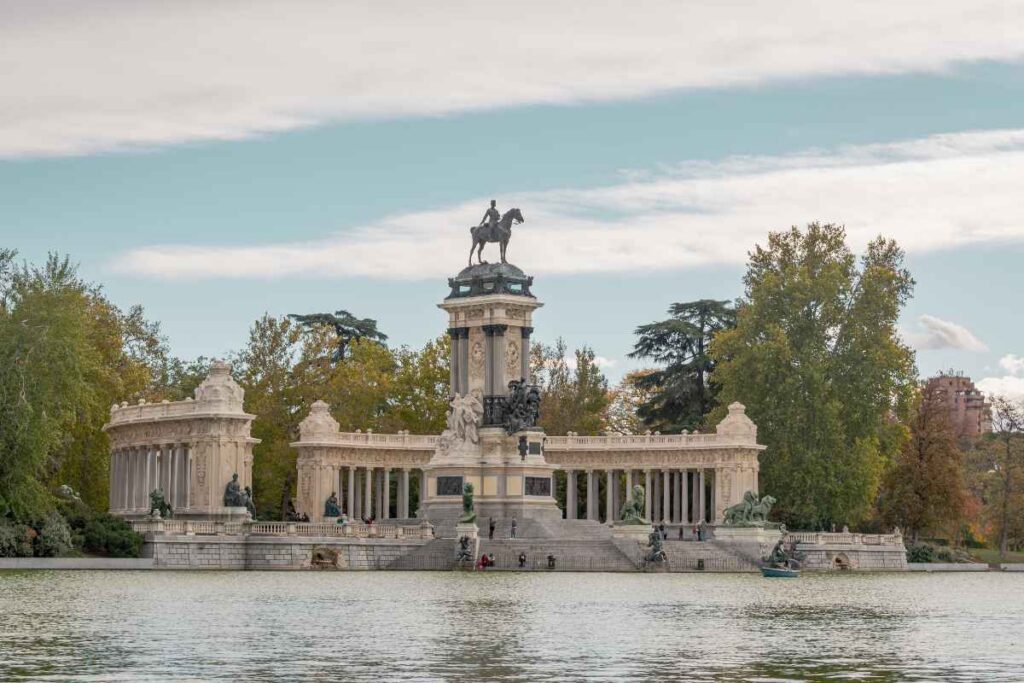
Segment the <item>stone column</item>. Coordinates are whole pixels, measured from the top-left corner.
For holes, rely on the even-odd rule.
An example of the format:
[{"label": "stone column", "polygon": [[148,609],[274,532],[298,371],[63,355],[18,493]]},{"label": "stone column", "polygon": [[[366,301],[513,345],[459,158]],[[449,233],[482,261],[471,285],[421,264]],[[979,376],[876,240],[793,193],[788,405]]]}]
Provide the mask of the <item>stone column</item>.
[{"label": "stone column", "polygon": [[483,325],[482,328],[485,334],[484,391],[485,396],[491,396],[495,394],[493,366],[494,344],[494,325]]},{"label": "stone column", "polygon": [[505,379],[506,371],[505,369],[506,343],[505,333],[507,329],[507,325],[494,325],[493,348],[493,353],[491,357],[491,361],[493,365],[492,374],[493,387],[496,394],[503,395],[507,395],[507,380]]},{"label": "stone column", "polygon": [[613,523],[619,519],[620,513],[620,476],[617,470],[613,470],[611,479],[612,499],[611,522]]},{"label": "stone column", "polygon": [[384,467],[381,474],[382,484],[382,512],[381,519],[390,519],[390,467]]},{"label": "stone column", "polygon": [[450,390],[453,395],[460,394],[459,380],[460,376],[459,367],[459,340],[461,336],[460,328],[448,328],[448,334],[450,338]]},{"label": "stone column", "polygon": [[662,501],[661,520],[671,522],[671,471],[666,469],[662,473]]},{"label": "stone column", "polygon": [[689,481],[688,470],[685,469],[680,472],[681,476],[681,510],[682,508],[681,521],[684,524],[690,524],[689,499]]},{"label": "stone column", "polygon": [[401,473],[400,513],[399,517],[406,518],[410,518],[409,508],[410,504],[410,481],[409,477],[410,473],[408,468],[402,468]]},{"label": "stone column", "polygon": [[678,523],[682,523],[681,492],[682,488],[681,477],[681,472],[678,470],[673,470],[672,474],[673,486],[673,522]]},{"label": "stone column", "polygon": [[613,482],[614,470],[605,470],[606,484],[606,503],[605,524],[611,524],[614,520],[614,487]]},{"label": "stone column", "polygon": [[648,520],[652,520],[652,514],[653,510],[652,501],[653,496],[652,477],[652,473],[649,469],[644,471],[645,473],[645,516]]},{"label": "stone column", "polygon": [[595,516],[593,503],[595,496],[593,477],[593,470],[586,470],[586,519],[593,520]]},{"label": "stone column", "polygon": [[576,487],[577,483],[575,470],[566,470],[565,519],[570,520],[576,518]]},{"label": "stone column", "polygon": [[362,517],[368,518],[373,515],[372,501],[373,471],[373,467],[366,467],[364,470],[364,489],[363,512]]},{"label": "stone column", "polygon": [[459,340],[459,371],[460,375],[459,379],[460,393],[464,395],[468,392],[469,348],[469,328],[461,328]]},{"label": "stone column", "polygon": [[529,367],[530,349],[530,338],[534,328],[532,327],[520,327],[521,339],[521,375],[523,380],[529,381],[530,375]]},{"label": "stone column", "polygon": [[[427,482],[425,472],[422,468],[419,472],[419,488],[418,509],[424,509],[424,502],[427,496]],[[467,335],[466,339],[468,339]]]},{"label": "stone column", "polygon": [[705,471],[702,467],[699,471],[698,492],[698,521],[706,521],[705,502],[705,494],[706,490],[705,485]]},{"label": "stone column", "polygon": [[358,517],[355,505],[355,467],[350,464],[347,468],[347,494],[345,502],[345,511],[349,518],[353,520]]}]

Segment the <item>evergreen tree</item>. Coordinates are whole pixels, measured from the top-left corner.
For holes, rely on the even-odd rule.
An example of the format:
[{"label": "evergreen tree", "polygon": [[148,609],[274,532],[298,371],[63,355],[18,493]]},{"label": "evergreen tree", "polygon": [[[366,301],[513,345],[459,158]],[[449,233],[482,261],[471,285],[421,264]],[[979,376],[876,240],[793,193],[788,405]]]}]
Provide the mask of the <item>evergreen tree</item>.
[{"label": "evergreen tree", "polygon": [[302,314],[292,314],[288,316],[304,327],[326,326],[333,329],[336,337],[336,349],[332,356],[333,362],[340,362],[344,360],[348,349],[354,341],[363,340],[375,341],[384,343],[388,336],[378,331],[376,320],[370,318],[358,319],[346,310],[338,310],[334,314],[324,313]]},{"label": "evergreen tree", "polygon": [[726,301],[704,299],[691,302],[673,304],[669,309],[671,319],[640,326],[635,331],[639,337],[629,357],[650,359],[665,366],[637,376],[634,380],[639,390],[650,393],[649,399],[638,407],[638,414],[648,427],[666,433],[678,432],[684,429],[691,430],[703,425],[705,417],[716,405],[717,386],[710,380],[715,364],[708,351],[715,333],[735,326],[735,309]]},{"label": "evergreen tree", "polygon": [[859,264],[845,243],[845,230],[840,226],[812,223],[805,228],[770,234],[767,247],[758,246],[751,255],[745,279],[745,294],[738,307],[736,328],[720,331],[712,345],[716,381],[721,385],[720,404],[741,401],[759,428],[759,439],[769,447],[761,459],[761,489],[778,497],[777,514],[792,527],[819,529],[843,523],[855,524],[867,516],[876,498],[881,473],[902,446],[907,430],[900,422],[908,416],[916,380],[913,352],[902,343],[897,331],[898,316],[915,284],[903,265],[903,253],[894,242],[879,238],[870,243]]},{"label": "evergreen tree", "polygon": [[883,518],[888,524],[902,527],[910,539],[916,544],[921,533],[935,530],[942,526],[959,520],[964,510],[965,496],[963,480],[963,455],[957,445],[956,435],[948,419],[948,411],[939,392],[923,388],[910,424],[910,436],[899,453],[893,466],[887,471],[883,481],[880,505]]}]

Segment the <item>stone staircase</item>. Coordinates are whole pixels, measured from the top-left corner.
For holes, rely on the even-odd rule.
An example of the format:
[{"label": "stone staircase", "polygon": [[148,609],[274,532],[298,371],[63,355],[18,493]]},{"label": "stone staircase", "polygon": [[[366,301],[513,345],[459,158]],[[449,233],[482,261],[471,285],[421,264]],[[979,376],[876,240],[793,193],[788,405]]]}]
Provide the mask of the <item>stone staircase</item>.
[{"label": "stone staircase", "polygon": [[[551,539],[529,538],[489,540],[485,537],[480,540],[478,556],[484,553],[493,554],[495,558],[495,570],[549,570],[547,557],[552,554],[555,558],[554,571],[591,571],[614,572],[636,571],[636,566],[611,540],[583,539]],[[526,553],[527,562],[524,568],[519,567],[518,557],[522,553]]]},{"label": "stone staircase", "polygon": [[[705,541],[701,542],[689,541],[666,540],[663,547],[669,560],[669,572],[694,572],[698,571],[715,572],[758,572],[758,565],[752,560],[723,548],[714,541]],[[701,560],[703,560],[703,569],[698,568]]]}]

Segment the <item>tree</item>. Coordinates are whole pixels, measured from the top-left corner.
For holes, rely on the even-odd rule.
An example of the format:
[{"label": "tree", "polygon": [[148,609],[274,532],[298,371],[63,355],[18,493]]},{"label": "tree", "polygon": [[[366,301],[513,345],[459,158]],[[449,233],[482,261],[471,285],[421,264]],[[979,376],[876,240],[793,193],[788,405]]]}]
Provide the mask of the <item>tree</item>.
[{"label": "tree", "polygon": [[333,328],[336,338],[336,349],[332,357],[333,362],[340,362],[344,360],[348,348],[354,341],[363,340],[376,341],[382,343],[387,340],[387,336],[377,330],[377,321],[370,318],[358,319],[345,310],[339,310],[332,314],[327,313],[301,314],[292,314],[288,316],[304,327],[326,326]]},{"label": "tree", "polygon": [[234,375],[245,391],[245,410],[257,416],[252,426],[252,435],[262,441],[253,448],[253,492],[258,516],[283,518],[282,501],[287,501],[291,486],[289,475],[296,467],[296,454],[289,444],[298,437],[297,426],[302,416],[296,406],[294,381],[292,373],[300,332],[289,318],[278,318],[265,314],[251,326],[248,344],[235,358]]},{"label": "tree", "polygon": [[641,384],[641,380],[650,373],[656,371],[647,369],[629,372],[610,393],[610,399],[606,414],[607,431],[612,434],[627,435],[643,433],[646,429],[646,425],[639,414],[640,407],[650,402],[652,391]]},{"label": "tree", "polygon": [[1020,547],[1024,542],[1024,408],[1002,397],[996,397],[992,402],[993,431],[986,439],[984,453],[988,456],[991,494],[990,517],[997,531],[999,552],[1001,561],[1012,546]]},{"label": "tree", "polygon": [[910,436],[884,477],[880,499],[880,506],[883,518],[888,524],[901,526],[916,545],[921,533],[934,530],[960,520],[965,508],[965,493],[963,479],[963,455],[958,447],[956,434],[948,419],[948,411],[939,393],[924,386],[918,398],[910,426]]},{"label": "tree", "polygon": [[845,243],[845,230],[840,226],[812,223],[803,231],[795,227],[786,232],[770,233],[766,249],[758,245],[750,255],[743,299],[739,302],[736,327],[717,333],[711,348],[722,406],[739,400],[759,427],[759,439],[769,447],[762,457],[761,488],[778,498],[777,513],[789,526],[819,529],[842,523],[855,524],[867,516],[876,498],[881,473],[899,451],[907,435],[902,422],[908,417],[917,379],[913,353],[898,337],[898,314],[912,292],[913,280],[903,265],[903,253],[893,241],[879,238],[870,243],[859,264]]},{"label": "tree", "polygon": [[50,490],[65,483],[79,491],[84,501],[95,509],[104,509],[107,501],[109,453],[107,439],[101,430],[113,402],[142,395],[151,379],[149,364],[164,352],[158,326],[146,321],[139,307],[124,313],[105,298],[100,288],[79,278],[76,267],[65,257],[50,255],[44,265],[13,267],[13,251],[0,253],[0,493],[0,513],[27,522],[44,519],[54,505]]},{"label": "tree", "polygon": [[610,399],[607,379],[597,366],[593,350],[585,346],[577,350],[572,361],[568,360],[566,343],[560,337],[552,347],[536,343],[531,349],[531,368],[532,382],[540,387],[542,394],[540,425],[549,435],[563,435],[570,431],[586,435],[594,435],[604,432],[606,428],[606,412]]},{"label": "tree", "polygon": [[706,416],[716,404],[717,387],[711,380],[715,362],[708,352],[715,333],[735,326],[735,309],[726,301],[704,299],[696,301],[672,304],[669,309],[671,319],[640,326],[635,331],[639,337],[629,357],[651,359],[665,366],[637,377],[635,381],[640,389],[651,393],[650,398],[638,407],[638,413],[648,427],[664,432],[678,432],[684,429],[691,430],[703,425]]}]

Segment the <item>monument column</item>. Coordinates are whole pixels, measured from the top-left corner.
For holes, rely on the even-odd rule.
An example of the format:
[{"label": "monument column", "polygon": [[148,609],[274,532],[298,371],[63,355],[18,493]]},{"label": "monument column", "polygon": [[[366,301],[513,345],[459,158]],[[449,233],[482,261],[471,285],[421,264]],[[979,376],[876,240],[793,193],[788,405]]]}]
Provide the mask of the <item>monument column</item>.
[{"label": "monument column", "polygon": [[698,521],[703,522],[706,520],[705,505],[705,471],[702,467],[699,471],[698,492]]},{"label": "monument column", "polygon": [[468,384],[469,380],[469,352],[470,348],[469,339],[469,328],[461,328],[459,339],[459,393],[465,395],[469,390]]},{"label": "monument column", "polygon": [[350,464],[347,468],[347,496],[345,502],[345,507],[346,513],[351,520],[357,519],[357,515],[354,503],[355,499],[355,467]]},{"label": "monument column", "polygon": [[364,467],[364,490],[363,511],[362,518],[369,518],[373,516],[372,500],[373,472],[373,467]]},{"label": "monument column", "polygon": [[494,375],[493,371],[494,367],[493,361],[494,349],[494,325],[483,325],[482,328],[485,334],[484,383],[484,396],[491,396],[495,394],[494,383]]},{"label": "monument column", "polygon": [[401,477],[400,510],[399,517],[404,518],[412,517],[409,513],[410,495],[409,497],[410,488],[409,469],[404,466],[401,470]]},{"label": "monument column", "polygon": [[606,503],[605,524],[611,524],[614,520],[614,487],[613,482],[614,470],[606,470],[605,474],[606,478]]},{"label": "monument column", "polygon": [[565,519],[569,520],[576,519],[576,498],[577,494],[576,489],[577,483],[576,470],[566,470],[566,498]]},{"label": "monument column", "polygon": [[390,519],[390,467],[384,467],[381,474],[382,484],[382,512],[381,519]]},{"label": "monument column", "polygon": [[689,477],[688,470],[685,469],[681,471],[681,507],[682,511],[681,516],[681,522],[687,525],[690,521],[689,502]]},{"label": "monument column", "polygon": [[661,513],[661,520],[671,522],[671,501],[670,497],[671,493],[671,471],[666,469],[662,473],[662,497],[663,503]]},{"label": "monument column", "polygon": [[645,471],[645,516],[648,520],[652,520],[652,500],[653,496],[652,479],[652,474],[651,470],[647,469]]},{"label": "monument column", "polygon": [[451,327],[447,329],[450,340],[450,385],[452,394],[461,394],[460,387],[460,346],[459,341],[461,337],[461,332],[460,328]]},{"label": "monument column", "polygon": [[530,377],[529,363],[530,359],[530,338],[534,328],[532,327],[520,327],[521,339],[521,378],[528,381]]}]

